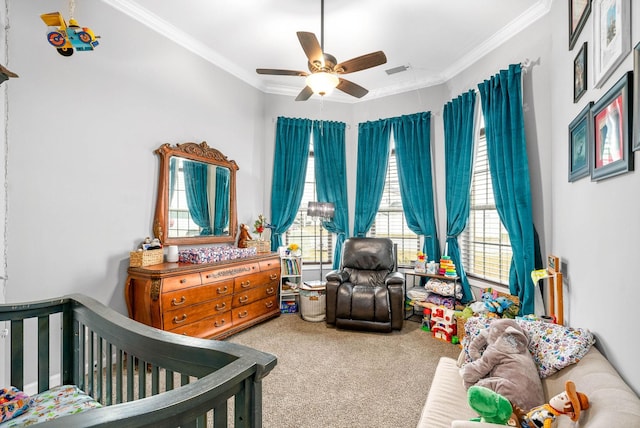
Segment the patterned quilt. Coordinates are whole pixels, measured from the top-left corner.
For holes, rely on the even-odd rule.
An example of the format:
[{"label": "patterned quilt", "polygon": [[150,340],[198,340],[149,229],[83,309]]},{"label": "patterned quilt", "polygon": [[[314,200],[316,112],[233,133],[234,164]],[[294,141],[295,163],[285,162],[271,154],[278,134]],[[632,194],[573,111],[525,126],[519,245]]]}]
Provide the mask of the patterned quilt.
[{"label": "patterned quilt", "polygon": [[59,417],[82,412],[94,408],[101,407],[101,405],[91,397],[73,385],[61,385],[50,389],[42,393],[31,396],[29,404],[24,412],[0,423],[0,428],[11,427],[19,427],[28,426],[43,422]]}]

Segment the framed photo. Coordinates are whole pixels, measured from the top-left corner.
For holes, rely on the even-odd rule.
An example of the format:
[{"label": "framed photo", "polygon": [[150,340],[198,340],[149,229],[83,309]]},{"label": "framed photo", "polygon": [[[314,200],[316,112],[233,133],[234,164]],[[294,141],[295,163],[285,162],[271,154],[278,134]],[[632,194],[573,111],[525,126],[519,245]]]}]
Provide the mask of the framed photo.
[{"label": "framed photo", "polygon": [[591,11],[591,0],[568,0],[569,8],[569,50],[572,50],[587,20]]},{"label": "framed photo", "polygon": [[593,102],[589,102],[569,125],[569,162],[568,164],[569,168],[568,181],[572,182],[589,175],[590,170],[589,155],[591,148],[592,139],[591,114],[591,110],[593,106]]},{"label": "framed photo", "polygon": [[593,0],[594,16],[594,32],[593,36],[594,46],[594,86],[600,89],[630,51],[631,47],[630,16],[630,0]]},{"label": "framed photo", "polygon": [[597,181],[633,170],[633,157],[630,148],[631,121],[629,116],[631,112],[630,105],[630,87],[632,83],[632,71],[628,72],[599,100],[592,106],[593,142],[591,156],[591,179]]},{"label": "framed photo", "polygon": [[583,96],[587,89],[587,42],[584,42],[582,46],[574,60],[574,104]]},{"label": "framed photo", "polygon": [[633,92],[633,138],[632,149],[633,151],[640,150],[640,42],[634,48],[634,63]]}]

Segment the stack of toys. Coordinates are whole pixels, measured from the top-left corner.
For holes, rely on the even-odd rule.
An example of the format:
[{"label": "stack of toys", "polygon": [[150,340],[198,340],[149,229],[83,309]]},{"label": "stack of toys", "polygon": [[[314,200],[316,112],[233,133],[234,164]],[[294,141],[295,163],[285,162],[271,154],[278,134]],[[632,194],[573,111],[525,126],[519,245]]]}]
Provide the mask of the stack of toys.
[{"label": "stack of toys", "polygon": [[439,274],[448,277],[457,277],[457,273],[455,265],[451,259],[451,257],[446,255],[441,257],[440,261],[439,270]]},{"label": "stack of toys", "polygon": [[444,307],[439,306],[432,309],[430,318],[431,324],[431,329],[433,337],[447,342],[452,342],[452,340],[457,333],[457,322],[455,318],[455,311]]}]

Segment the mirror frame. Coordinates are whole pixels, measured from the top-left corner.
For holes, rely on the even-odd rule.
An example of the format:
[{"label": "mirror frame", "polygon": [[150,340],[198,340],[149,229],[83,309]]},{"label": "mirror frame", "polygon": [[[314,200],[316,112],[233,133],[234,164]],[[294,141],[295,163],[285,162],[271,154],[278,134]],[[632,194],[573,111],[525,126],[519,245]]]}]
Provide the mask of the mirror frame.
[{"label": "mirror frame", "polygon": [[[154,151],[160,158],[158,190],[153,228],[153,234],[164,244],[180,245],[195,244],[227,243],[235,241],[237,233],[236,186],[236,172],[239,168],[234,160],[230,160],[218,150],[210,147],[204,141],[199,144],[191,142],[179,143],[173,147],[167,142]],[[169,166],[171,156],[174,156],[218,166],[229,168],[230,172],[229,229],[229,236],[168,237],[166,231],[168,231],[167,222],[168,218]]]}]

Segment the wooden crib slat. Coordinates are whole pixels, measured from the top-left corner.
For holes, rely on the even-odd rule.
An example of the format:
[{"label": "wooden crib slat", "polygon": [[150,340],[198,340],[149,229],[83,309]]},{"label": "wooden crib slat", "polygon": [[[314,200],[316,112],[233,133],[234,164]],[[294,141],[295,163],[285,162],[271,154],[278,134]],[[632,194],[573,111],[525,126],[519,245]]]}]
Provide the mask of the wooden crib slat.
[{"label": "wooden crib slat", "polygon": [[115,373],[116,379],[116,390],[115,403],[118,404],[123,402],[123,378],[125,375],[123,369],[123,351],[119,349],[116,353],[116,375]]},{"label": "wooden crib slat", "polygon": [[165,391],[169,391],[173,389],[174,389],[174,372],[171,370],[165,370]]},{"label": "wooden crib slat", "polygon": [[11,384],[19,389],[24,389],[24,322],[21,320],[11,320]]},{"label": "wooden crib slat", "polygon": [[95,374],[97,387],[96,388],[96,395],[94,398],[102,404],[105,405],[103,390],[103,374],[104,370],[103,357],[104,354],[103,339],[96,334],[96,344],[97,348],[96,353],[96,359],[93,361],[96,367]]},{"label": "wooden crib slat", "polygon": [[151,395],[156,395],[159,393],[160,375],[158,366],[154,365],[153,365],[151,369]]},{"label": "wooden crib slat", "polygon": [[147,397],[146,390],[146,371],[147,363],[143,360],[138,360],[138,399]]},{"label": "wooden crib slat", "polygon": [[135,360],[132,354],[127,354],[127,365],[126,369],[127,373],[127,401],[134,401],[134,372]]},{"label": "wooden crib slat", "polygon": [[105,400],[107,405],[112,405],[112,398],[113,389],[112,391],[113,379],[113,354],[114,348],[111,343],[107,343],[106,350],[106,373],[105,377],[106,383]]},{"label": "wooden crib slat", "polygon": [[50,342],[49,333],[50,330],[49,315],[38,317],[38,392],[40,393],[49,389],[49,381],[50,377],[49,364]]},{"label": "wooden crib slat", "polygon": [[228,427],[228,409],[226,400],[223,404],[215,407],[213,413],[213,427]]},{"label": "wooden crib slat", "polygon": [[86,356],[86,342],[85,337],[86,327],[81,323],[74,323],[74,330],[75,344],[74,348],[76,353],[75,357],[76,365],[73,370],[73,383],[78,386],[81,390],[86,391],[85,368],[87,363]]}]

